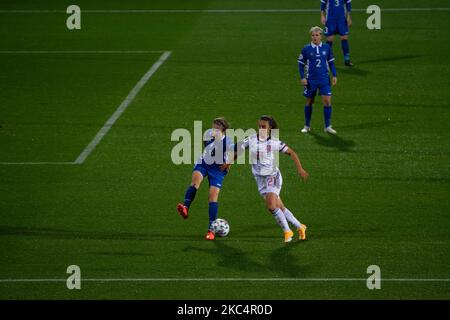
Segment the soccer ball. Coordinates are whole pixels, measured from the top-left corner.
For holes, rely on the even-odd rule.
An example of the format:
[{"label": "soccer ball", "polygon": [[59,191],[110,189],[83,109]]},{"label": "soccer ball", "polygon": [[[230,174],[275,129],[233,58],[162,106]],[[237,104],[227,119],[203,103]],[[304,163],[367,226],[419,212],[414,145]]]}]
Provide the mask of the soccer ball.
[{"label": "soccer ball", "polygon": [[212,231],[218,236],[220,237],[224,237],[227,236],[230,230],[230,227],[227,221],[219,218],[219,219],[214,220],[211,226]]}]

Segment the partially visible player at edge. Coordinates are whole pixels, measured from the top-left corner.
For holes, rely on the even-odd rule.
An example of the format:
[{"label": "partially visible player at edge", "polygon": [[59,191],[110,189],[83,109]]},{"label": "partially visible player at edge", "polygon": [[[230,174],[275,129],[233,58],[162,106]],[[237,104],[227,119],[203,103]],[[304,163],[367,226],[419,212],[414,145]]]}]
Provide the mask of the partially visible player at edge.
[{"label": "partially visible player at edge", "polygon": [[188,219],[188,211],[203,180],[207,175],[209,183],[209,224],[206,236],[206,240],[215,240],[215,235],[211,229],[212,222],[218,218],[218,198],[222,185],[224,179],[228,172],[229,166],[227,163],[227,154],[234,149],[234,145],[231,139],[224,134],[229,127],[229,124],[225,118],[217,118],[213,120],[212,128],[205,133],[204,138],[204,144],[205,148],[203,153],[196,162],[192,174],[191,184],[186,191],[185,195],[184,202],[177,205],[177,211],[184,219]]},{"label": "partially visible player at edge", "polygon": [[352,67],[354,65],[350,60],[350,52],[348,40],[349,28],[352,24],[351,13],[351,0],[321,0],[321,21],[322,25],[325,25],[325,31],[324,33],[327,38],[327,43],[332,47],[335,34],[340,34],[341,44],[344,57],[344,62],[346,66]]},{"label": "partially visible player at edge", "polygon": [[[301,83],[304,87],[304,91],[303,95],[307,98],[304,109],[305,119],[305,125],[301,132],[308,133],[311,129],[310,125],[314,100],[318,90],[322,97],[324,109],[323,110],[325,126],[324,131],[336,135],[336,131],[332,128],[331,123],[332,108],[331,103],[331,96],[332,92],[331,87],[337,84],[337,73],[334,63],[334,59],[331,47],[327,44],[321,42],[322,34],[322,29],[317,26],[310,28],[310,33],[312,42],[303,48],[298,58],[299,71],[301,79]],[[332,81],[330,84],[330,79],[328,67],[332,74]]]},{"label": "partially visible player at edge", "polygon": [[286,208],[280,197],[282,182],[282,176],[276,162],[276,157],[275,153],[284,153],[290,156],[293,160],[297,168],[297,172],[304,181],[308,178],[308,173],[304,170],[296,153],[284,143],[271,134],[273,129],[279,129],[274,117],[265,115],[258,120],[259,133],[252,135],[235,145],[235,158],[246,149],[249,149],[252,168],[252,172],[255,178],[259,192],[265,200],[267,208],[284,232],[284,242],[290,242],[294,234],[290,228],[288,222],[292,224],[298,231],[300,240],[306,240],[306,226],[300,223],[288,208]]}]

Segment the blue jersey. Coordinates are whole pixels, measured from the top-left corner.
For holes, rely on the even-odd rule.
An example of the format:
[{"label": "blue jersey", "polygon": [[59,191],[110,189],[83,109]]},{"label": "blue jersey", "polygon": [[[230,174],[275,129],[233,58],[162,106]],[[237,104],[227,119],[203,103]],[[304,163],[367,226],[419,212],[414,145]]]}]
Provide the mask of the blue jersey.
[{"label": "blue jersey", "polygon": [[224,136],[220,141],[216,141],[212,135],[212,130],[208,130],[204,135],[205,147],[203,153],[199,159],[197,160],[196,164],[205,164],[216,168],[212,169],[219,169],[220,165],[226,163],[228,159],[228,151],[232,151],[234,147],[233,140],[226,136]]},{"label": "blue jersey", "polygon": [[336,70],[334,66],[334,59],[331,47],[325,43],[321,43],[317,45],[310,43],[303,48],[298,58],[299,69],[301,78],[306,79],[310,82],[317,83],[329,83],[329,73],[328,68],[329,66],[333,76],[336,76]]},{"label": "blue jersey", "polygon": [[[325,11],[326,12],[326,16],[327,22],[335,22],[342,21],[346,19],[346,9],[348,13],[349,12],[351,11],[351,0],[321,0],[321,11]],[[344,4],[345,6],[347,8],[344,8]]]}]

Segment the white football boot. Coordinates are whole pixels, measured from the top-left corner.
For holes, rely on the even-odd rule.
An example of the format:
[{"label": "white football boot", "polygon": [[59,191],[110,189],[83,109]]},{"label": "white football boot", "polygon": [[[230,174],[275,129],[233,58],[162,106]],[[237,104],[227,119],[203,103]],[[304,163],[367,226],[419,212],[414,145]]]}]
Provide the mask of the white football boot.
[{"label": "white football boot", "polygon": [[338,133],[330,126],[328,128],[327,126],[324,130],[324,132],[335,135],[336,134]]},{"label": "white football boot", "polygon": [[302,130],[301,128],[301,133],[307,133],[312,130],[311,129],[311,128],[307,126],[305,126]]}]

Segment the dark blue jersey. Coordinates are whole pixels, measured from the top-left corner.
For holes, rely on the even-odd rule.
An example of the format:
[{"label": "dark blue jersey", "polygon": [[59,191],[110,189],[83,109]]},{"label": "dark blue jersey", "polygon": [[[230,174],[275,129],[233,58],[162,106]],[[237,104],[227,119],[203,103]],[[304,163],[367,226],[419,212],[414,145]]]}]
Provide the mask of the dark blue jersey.
[{"label": "dark blue jersey", "polygon": [[204,137],[204,145],[205,147],[202,155],[197,159],[196,164],[204,163],[210,166],[217,168],[222,164],[226,163],[228,159],[228,152],[234,149],[233,140],[227,136],[223,136],[221,140],[217,141],[214,139],[212,129],[210,129],[205,132]]},{"label": "dark blue jersey", "polygon": [[334,59],[331,47],[325,43],[321,43],[317,45],[310,43],[303,48],[300,55],[298,59],[299,69],[301,78],[310,81],[317,83],[329,82],[329,75],[328,66],[335,77],[336,75],[336,70],[334,64]]},{"label": "dark blue jersey", "polygon": [[351,0],[321,0],[321,11],[325,11],[326,12],[326,16],[327,22],[334,22],[341,21],[346,19],[346,9],[348,13],[349,12],[351,11]]}]

